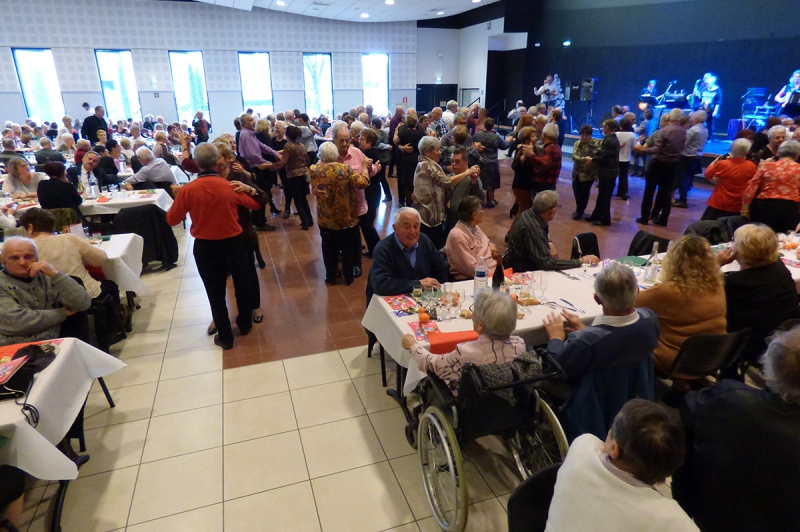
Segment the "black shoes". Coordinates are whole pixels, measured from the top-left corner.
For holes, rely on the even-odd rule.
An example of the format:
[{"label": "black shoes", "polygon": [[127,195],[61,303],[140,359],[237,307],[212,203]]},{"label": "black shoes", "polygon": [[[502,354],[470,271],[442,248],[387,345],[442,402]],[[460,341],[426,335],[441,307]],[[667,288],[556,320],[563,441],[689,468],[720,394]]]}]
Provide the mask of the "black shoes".
[{"label": "black shoes", "polygon": [[639,217],[641,218],[635,218],[637,219],[635,221],[639,224],[644,225],[648,225],[649,221],[647,219],[643,218]]},{"label": "black shoes", "polygon": [[619,199],[626,200],[628,200],[630,196],[626,194],[622,194],[624,195],[619,195],[615,196]]},{"label": "black shoes", "polygon": [[256,231],[261,232],[268,232],[275,231],[276,227],[266,224],[263,225],[255,226]]},{"label": "black shoes", "polygon": [[518,204],[514,204],[510,210],[509,214],[509,218],[513,219],[518,213],[519,209],[519,208]]},{"label": "black shoes", "polygon": [[684,200],[678,200],[672,202],[672,207],[685,209],[688,208],[687,202]]},{"label": "black shoes", "polygon": [[355,266],[353,272],[353,276],[356,278],[361,277],[363,273],[362,267],[358,266]]},{"label": "black shoes", "polygon": [[291,212],[290,210],[286,210],[283,215],[283,219],[287,219],[291,217]]},{"label": "black shoes", "polygon": [[219,335],[215,335],[214,338],[214,344],[220,347],[224,350],[229,350],[233,348],[233,344],[225,344],[220,340]]},{"label": "black shoes", "polygon": [[593,224],[595,226],[610,226],[611,224],[611,222],[610,221],[606,221],[596,220],[598,221],[594,221]]},{"label": "black shoes", "polygon": [[667,227],[667,221],[665,220],[658,219],[654,219],[652,224],[663,227]]},{"label": "black shoes", "polygon": [[576,221],[581,219],[583,217],[583,213],[573,212],[571,216],[571,219]]}]

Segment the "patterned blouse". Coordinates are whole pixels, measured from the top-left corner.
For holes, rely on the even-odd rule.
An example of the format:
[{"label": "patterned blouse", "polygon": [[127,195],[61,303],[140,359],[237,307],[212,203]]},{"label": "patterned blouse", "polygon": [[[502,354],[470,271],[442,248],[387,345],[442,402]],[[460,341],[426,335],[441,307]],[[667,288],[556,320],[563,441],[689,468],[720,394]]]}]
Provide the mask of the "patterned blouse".
[{"label": "patterned blouse", "polygon": [[574,144],[573,148],[572,159],[574,164],[573,169],[573,179],[577,179],[580,182],[587,182],[594,181],[597,177],[597,167],[594,162],[590,163],[586,162],[586,157],[594,157],[599,145],[599,139],[592,139],[588,142],[584,142],[580,140]]},{"label": "patterned blouse", "polygon": [[318,187],[329,195],[326,199],[317,197],[317,219],[320,227],[333,230],[347,229],[356,226],[358,222],[358,209],[356,203],[356,189],[365,189],[371,181],[365,174],[356,174],[348,164],[335,162],[333,163],[319,163],[311,166],[310,171],[311,182],[313,187]]},{"label": "patterned blouse", "polygon": [[775,199],[786,200],[800,203],[800,165],[789,157],[785,157],[775,161],[766,161],[762,162],[753,178],[749,182],[742,198],[742,203],[751,204],[754,199]]},{"label": "patterned blouse", "polygon": [[413,182],[416,199],[414,206],[420,213],[423,223],[429,227],[435,227],[443,223],[446,217],[445,206],[445,189],[452,189],[450,177],[446,175],[438,163],[422,154],[419,158]]}]

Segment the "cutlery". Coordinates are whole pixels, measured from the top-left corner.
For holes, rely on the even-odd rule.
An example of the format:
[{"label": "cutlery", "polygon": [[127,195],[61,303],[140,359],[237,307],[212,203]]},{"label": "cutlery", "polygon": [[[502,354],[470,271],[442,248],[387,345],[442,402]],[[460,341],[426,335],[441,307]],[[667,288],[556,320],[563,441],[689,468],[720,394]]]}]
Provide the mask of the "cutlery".
[{"label": "cutlery", "polygon": [[575,310],[581,313],[584,313],[585,315],[585,311],[582,309],[571,303],[565,299],[561,298],[563,299],[560,300],[569,305]]},{"label": "cutlery", "polygon": [[565,276],[570,279],[575,280],[580,280],[579,278],[575,276],[565,272],[561,270],[554,270],[558,273]]}]

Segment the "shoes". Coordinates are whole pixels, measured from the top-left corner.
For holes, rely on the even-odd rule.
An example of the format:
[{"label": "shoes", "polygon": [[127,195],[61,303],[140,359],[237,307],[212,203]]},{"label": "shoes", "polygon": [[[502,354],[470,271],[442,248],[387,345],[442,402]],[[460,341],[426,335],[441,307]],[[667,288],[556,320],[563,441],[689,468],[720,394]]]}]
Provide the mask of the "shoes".
[{"label": "shoes", "polygon": [[584,217],[586,218],[583,219],[588,222],[594,222],[598,220],[598,218],[597,218],[592,215]]},{"label": "shoes", "polygon": [[264,260],[263,262],[263,259],[260,259],[258,262],[258,264],[259,268],[263,270],[264,269],[266,268],[266,264]]},{"label": "shoes", "polygon": [[354,281],[354,278],[352,277],[346,277],[345,280],[345,285],[347,286],[351,285]]},{"label": "shoes", "polygon": [[595,226],[610,226],[612,222],[608,221],[604,222],[605,221],[596,220],[598,221],[594,221],[593,224]]},{"label": "shoes", "polygon": [[392,202],[392,198],[390,197],[388,197],[384,199],[383,202],[386,203]]},{"label": "shoes", "polygon": [[310,226],[305,224],[301,224],[301,229],[304,231],[308,231]]},{"label": "shoes", "polygon": [[672,202],[672,206],[676,208],[681,208],[685,209],[688,208],[687,202],[678,200],[679,201],[674,201]]},{"label": "shoes", "polygon": [[215,345],[219,346],[220,347],[224,350],[228,350],[232,349],[233,345],[232,343],[230,344],[225,344],[220,340],[219,335],[215,335],[213,340]]},{"label": "shoes", "polygon": [[271,214],[275,215],[280,214],[280,211],[274,203],[275,202],[270,202],[270,210]]},{"label": "shoes", "polygon": [[618,198],[623,200],[627,200],[629,199],[629,195],[625,194],[626,195],[621,195],[615,196]]},{"label": "shoes", "polygon": [[373,254],[372,253],[367,251],[368,252],[362,252],[362,256],[365,258],[370,258],[370,260],[373,256]]},{"label": "shoes", "polygon": [[207,330],[207,335],[213,335],[217,333],[217,329],[214,323],[212,322],[209,326]]},{"label": "shoes", "polygon": [[263,314],[259,316],[254,315],[253,318],[253,322],[255,323],[259,323],[263,322],[264,316]]},{"label": "shoes", "polygon": [[519,207],[518,204],[514,204],[510,210],[509,214],[509,218],[513,218],[512,219],[516,216],[519,211]]},{"label": "shoes", "polygon": [[667,227],[667,221],[665,220],[658,219],[654,219],[652,224],[663,227]]},{"label": "shoes", "polygon": [[249,325],[251,326],[244,330],[243,331],[240,327],[240,336],[247,336],[252,330],[252,325]]},{"label": "shoes", "polygon": [[583,213],[573,212],[571,216],[571,219],[576,221],[581,219],[583,217]]},{"label": "shoes", "polygon": [[328,277],[325,277],[324,280],[325,283],[331,286],[332,286],[336,285],[336,282],[335,277],[332,279]]},{"label": "shoes", "polygon": [[491,209],[496,207],[496,203],[485,203],[483,206],[484,209]]},{"label": "shoes", "polygon": [[268,232],[275,231],[276,227],[266,224],[258,226],[255,227],[256,231],[261,232]]},{"label": "shoes", "polygon": [[356,278],[361,277],[363,273],[362,267],[358,266],[356,266],[355,268],[354,266],[353,276]]},{"label": "shoes", "polygon": [[648,225],[648,223],[649,223],[647,219],[643,218],[639,217],[641,218],[635,218],[637,219],[635,221],[639,224],[644,225]]},{"label": "shoes", "polygon": [[290,210],[286,210],[283,215],[283,219],[287,219],[290,218],[291,214],[291,212]]},{"label": "shoes", "polygon": [[492,202],[493,205],[496,206],[498,205],[498,201],[495,199],[493,199]]}]

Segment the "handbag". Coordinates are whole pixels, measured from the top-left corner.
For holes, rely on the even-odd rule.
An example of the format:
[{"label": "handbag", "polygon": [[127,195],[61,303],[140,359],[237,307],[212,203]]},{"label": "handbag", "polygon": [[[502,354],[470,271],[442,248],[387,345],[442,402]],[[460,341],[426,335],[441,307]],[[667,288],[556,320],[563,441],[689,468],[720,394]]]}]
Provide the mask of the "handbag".
[{"label": "handbag", "polygon": [[55,358],[55,346],[48,344],[35,344],[24,346],[17,351],[11,359],[14,360],[27,355],[28,359],[0,390],[0,398],[21,397],[27,393],[33,381],[35,374],[44,370]]}]

